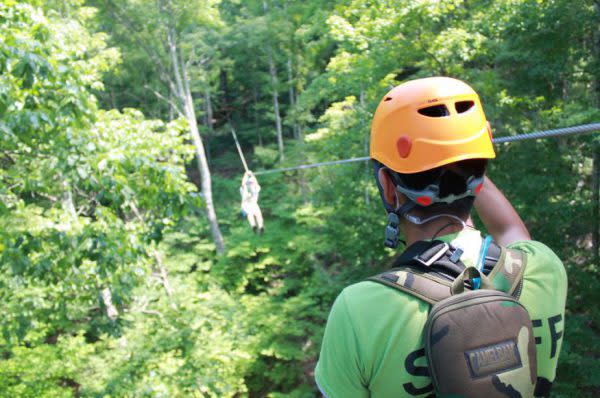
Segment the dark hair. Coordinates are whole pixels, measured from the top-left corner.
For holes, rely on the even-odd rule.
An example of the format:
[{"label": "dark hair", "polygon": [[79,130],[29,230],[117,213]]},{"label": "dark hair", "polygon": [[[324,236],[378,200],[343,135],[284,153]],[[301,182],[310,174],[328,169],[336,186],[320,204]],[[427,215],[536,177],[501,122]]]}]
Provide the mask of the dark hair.
[{"label": "dark hair", "polygon": [[[465,192],[467,187],[466,182],[470,176],[480,177],[484,175],[487,164],[487,159],[470,159],[453,163],[433,169],[418,173],[406,174],[396,173],[407,188],[418,190],[423,189],[432,184],[437,183],[440,189],[439,194],[440,198],[453,194],[459,194]],[[424,217],[436,214],[445,213],[452,214],[464,219],[468,217],[473,206],[474,200],[474,196],[470,196],[451,203],[435,203],[428,207],[419,206],[415,209]]]}]

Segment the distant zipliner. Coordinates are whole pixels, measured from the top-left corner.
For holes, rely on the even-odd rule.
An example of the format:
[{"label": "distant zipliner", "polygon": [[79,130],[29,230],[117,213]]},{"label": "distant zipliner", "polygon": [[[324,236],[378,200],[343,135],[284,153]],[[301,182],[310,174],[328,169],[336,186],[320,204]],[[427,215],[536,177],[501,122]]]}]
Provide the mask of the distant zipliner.
[{"label": "distant zipliner", "polygon": [[241,201],[241,209],[242,213],[247,219],[253,231],[262,234],[264,231],[264,223],[262,213],[258,203],[259,193],[261,189],[256,178],[252,172],[248,170],[244,174],[242,180],[240,189]]},{"label": "distant zipliner", "polygon": [[245,170],[241,183],[240,189],[241,201],[241,214],[246,217],[253,231],[262,234],[264,231],[264,222],[261,210],[258,204],[259,193],[261,188],[254,174],[249,170],[235,131],[230,124],[232,134],[241,160]]}]

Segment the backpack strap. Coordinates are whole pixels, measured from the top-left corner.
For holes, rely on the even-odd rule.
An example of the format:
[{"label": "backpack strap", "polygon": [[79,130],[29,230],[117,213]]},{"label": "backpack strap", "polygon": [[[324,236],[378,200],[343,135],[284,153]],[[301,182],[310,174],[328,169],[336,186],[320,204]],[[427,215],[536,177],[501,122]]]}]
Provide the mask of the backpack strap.
[{"label": "backpack strap", "polygon": [[[466,268],[459,259],[463,251],[453,248],[443,241],[420,241],[408,248],[400,257],[396,263],[397,267],[369,278],[368,280],[380,283],[405,292],[433,305],[439,301],[452,295],[450,290],[454,277],[462,272]],[[437,272],[441,270],[446,272]]]},{"label": "backpack strap", "polygon": [[524,252],[518,250],[502,247],[501,250],[500,258],[491,271],[488,276],[496,290],[502,291],[517,298],[520,296],[522,285],[522,281],[527,261],[527,257]]},{"label": "backpack strap", "polygon": [[[366,280],[383,284],[414,296],[432,305],[452,295],[451,290],[454,279],[462,273],[466,267],[460,260],[461,250],[441,241],[420,241],[410,246],[396,261],[395,268],[371,277]],[[484,262],[484,270],[489,270],[488,278],[496,289],[518,298],[522,285],[522,278],[526,263],[526,253],[492,244]],[[467,281],[467,288],[471,288]]]},{"label": "backpack strap", "polygon": [[384,273],[368,278],[368,280],[380,283],[405,292],[433,305],[447,297],[451,296],[451,282],[445,279],[436,276],[425,271],[410,267],[406,267],[399,269],[393,269]]},{"label": "backpack strap", "polygon": [[394,263],[394,268],[404,267],[409,265],[435,272],[451,280],[458,276],[465,268],[465,265],[460,261],[460,257],[463,253],[462,249],[458,249],[440,240],[432,241],[419,241],[408,247]]}]

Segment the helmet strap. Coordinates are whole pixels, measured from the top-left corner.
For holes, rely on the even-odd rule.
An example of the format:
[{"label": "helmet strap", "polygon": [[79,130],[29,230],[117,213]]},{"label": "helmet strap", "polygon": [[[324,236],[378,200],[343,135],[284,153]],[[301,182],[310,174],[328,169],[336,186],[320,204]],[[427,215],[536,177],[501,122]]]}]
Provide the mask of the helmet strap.
[{"label": "helmet strap", "polygon": [[[446,217],[453,219],[459,223],[466,229],[467,225],[464,220],[454,215],[445,213],[439,214],[423,219],[413,215],[408,214],[408,212],[402,213],[402,209],[400,209],[395,212],[388,213],[388,221],[385,232],[385,237],[384,246],[391,248],[395,248],[398,246],[400,229],[399,230],[400,220],[397,212],[408,221],[416,225],[422,225],[439,218]],[[412,204],[411,209],[417,206],[411,202]],[[408,203],[402,206],[402,207],[406,206]]]},{"label": "helmet strap", "polygon": [[[397,197],[396,199],[396,209],[387,208],[388,212],[388,221],[386,226],[384,246],[391,248],[395,248],[398,246],[400,230],[400,216],[415,225],[422,225],[439,218],[444,217],[450,218],[461,224],[463,228],[467,226],[464,220],[454,215],[446,213],[437,214],[424,219],[413,215],[409,214],[418,204],[412,199],[427,194],[433,203],[445,202],[449,202],[469,196],[473,196],[477,193],[476,188],[483,182],[483,177],[477,177],[471,176],[467,181],[467,190],[464,194],[458,195],[451,195],[440,200],[439,196],[439,187],[435,184],[430,185],[424,190],[411,190],[405,187],[397,178],[392,170],[390,174],[396,189],[396,193],[403,193],[406,199],[405,203],[399,207]],[[378,184],[381,192],[382,188],[378,180]],[[382,198],[385,206],[385,200],[382,193]]]},{"label": "helmet strap", "polygon": [[434,215],[425,219],[423,219],[413,215],[405,214],[403,215],[405,219],[412,223],[416,225],[422,225],[429,222],[442,217],[446,217],[451,218],[455,220],[461,224],[463,228],[468,225],[460,218],[451,214],[443,213],[441,214]]},{"label": "helmet strap", "polygon": [[408,200],[396,210],[388,213],[388,221],[385,232],[385,237],[384,246],[391,248],[395,248],[398,246],[400,229],[399,230],[400,221],[400,217],[406,217],[408,212],[410,212],[417,204],[413,202]]},{"label": "helmet strap", "polygon": [[394,212],[389,212],[388,215],[388,221],[385,232],[385,237],[384,246],[391,248],[395,248],[398,246],[399,234],[399,225],[400,221],[398,215]]}]

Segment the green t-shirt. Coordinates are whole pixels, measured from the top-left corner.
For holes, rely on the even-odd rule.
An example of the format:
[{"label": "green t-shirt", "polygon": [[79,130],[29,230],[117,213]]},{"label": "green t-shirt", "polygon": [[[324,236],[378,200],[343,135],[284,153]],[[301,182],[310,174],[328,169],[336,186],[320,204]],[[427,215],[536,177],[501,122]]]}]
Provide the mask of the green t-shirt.
[{"label": "green t-shirt", "polygon": [[[322,393],[328,398],[350,398],[369,397],[374,398],[433,397],[433,386],[429,377],[424,349],[423,332],[430,307],[427,303],[405,293],[374,282],[364,281],[345,288],[337,298],[331,310],[326,327],[319,360],[315,370],[315,379]],[[566,272],[560,259],[544,244],[534,241],[518,241],[508,247],[527,252],[527,262],[520,302],[526,307],[532,320],[536,340],[538,377],[546,379],[548,383],[554,381],[564,328],[564,314],[567,286]],[[479,231],[465,230],[457,234],[449,235],[439,238],[465,250],[460,260],[468,266],[476,263],[482,240]]]}]

